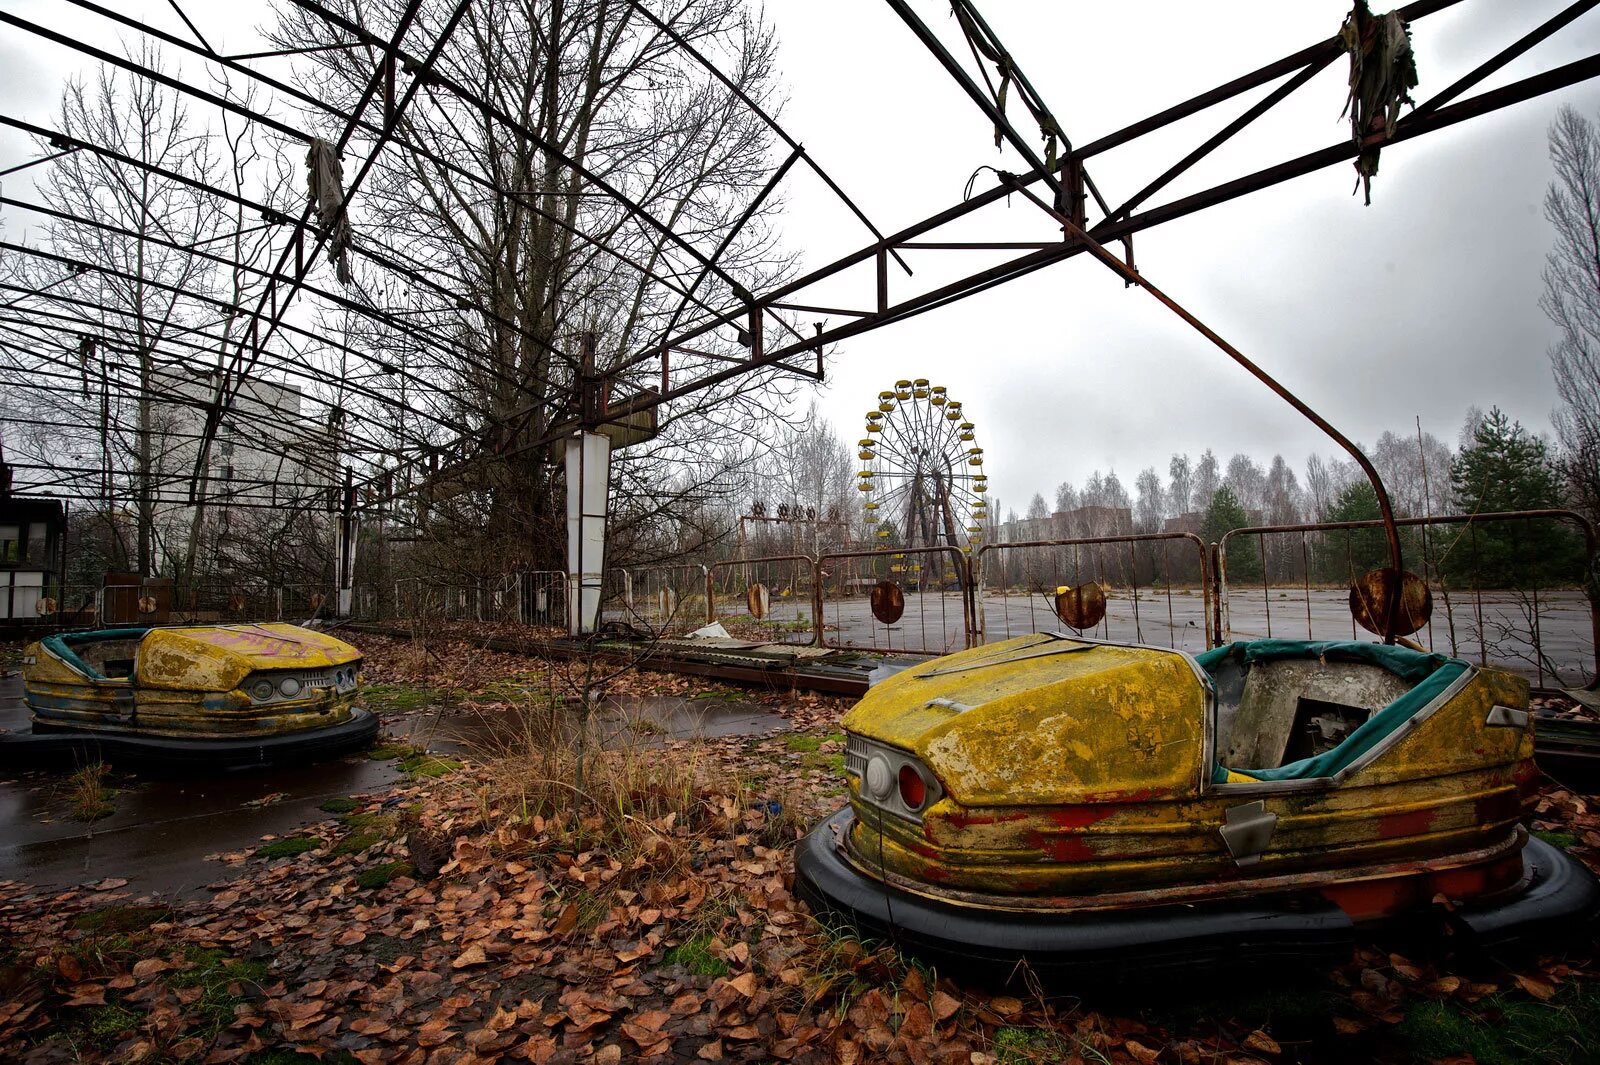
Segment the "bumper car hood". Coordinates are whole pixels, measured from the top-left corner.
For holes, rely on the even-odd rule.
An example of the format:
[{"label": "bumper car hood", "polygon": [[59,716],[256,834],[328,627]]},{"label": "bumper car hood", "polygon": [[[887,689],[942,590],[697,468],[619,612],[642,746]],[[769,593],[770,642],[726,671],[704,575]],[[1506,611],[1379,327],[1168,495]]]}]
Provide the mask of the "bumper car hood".
[{"label": "bumper car hood", "polygon": [[1199,795],[1203,778],[1209,685],[1190,658],[1176,651],[1101,644],[1036,634],[978,648],[924,663],[875,685],[844,719],[847,732],[913,752],[936,775],[948,795],[963,806],[1024,806],[1138,801]]}]

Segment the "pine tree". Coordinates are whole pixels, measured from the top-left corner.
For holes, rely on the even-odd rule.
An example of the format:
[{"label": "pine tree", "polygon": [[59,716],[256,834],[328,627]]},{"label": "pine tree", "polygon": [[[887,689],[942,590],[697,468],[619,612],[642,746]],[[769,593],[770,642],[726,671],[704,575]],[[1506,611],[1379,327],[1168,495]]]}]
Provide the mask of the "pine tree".
[{"label": "pine tree", "polygon": [[[1452,463],[1451,482],[1464,513],[1474,514],[1562,507],[1561,478],[1544,442],[1495,407],[1481,420]],[[1527,587],[1531,584],[1567,583],[1581,580],[1581,553],[1575,532],[1566,524],[1544,519],[1473,524],[1454,544],[1446,561],[1447,572],[1485,587]]]},{"label": "pine tree", "polygon": [[[1388,566],[1390,561],[1385,531],[1381,528],[1330,531],[1326,534],[1323,551],[1318,569],[1322,579],[1341,584],[1351,582],[1371,569]],[[1376,520],[1382,516],[1375,489],[1365,480],[1351,482],[1341,489],[1328,509],[1326,520],[1332,522],[1348,522]]]},{"label": "pine tree", "polygon": [[[1215,490],[1206,512],[1202,527],[1203,538],[1209,543],[1219,543],[1228,531],[1249,526],[1250,522],[1248,515],[1230,487],[1225,484]],[[1252,538],[1235,537],[1229,541],[1226,563],[1227,575],[1230,582],[1235,583],[1262,579],[1261,563],[1257,545]]]}]

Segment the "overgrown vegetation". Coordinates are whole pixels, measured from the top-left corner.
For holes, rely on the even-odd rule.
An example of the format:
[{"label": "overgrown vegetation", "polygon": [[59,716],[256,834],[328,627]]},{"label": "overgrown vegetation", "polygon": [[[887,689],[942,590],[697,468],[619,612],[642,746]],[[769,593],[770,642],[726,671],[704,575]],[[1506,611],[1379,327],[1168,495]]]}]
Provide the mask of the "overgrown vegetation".
[{"label": "overgrown vegetation", "polygon": [[116,811],[112,801],[118,792],[107,783],[110,768],[102,763],[96,762],[84,766],[72,774],[65,782],[72,816],[75,820],[91,822],[110,816]]}]

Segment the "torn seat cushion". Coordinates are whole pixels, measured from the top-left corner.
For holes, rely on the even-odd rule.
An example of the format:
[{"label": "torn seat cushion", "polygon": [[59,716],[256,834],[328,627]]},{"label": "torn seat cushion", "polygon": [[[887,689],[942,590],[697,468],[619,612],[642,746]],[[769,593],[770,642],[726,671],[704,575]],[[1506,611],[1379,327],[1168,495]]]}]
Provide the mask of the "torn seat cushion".
[{"label": "torn seat cushion", "polygon": [[1464,661],[1394,645],[1348,641],[1257,640],[1236,642],[1196,655],[1196,662],[1210,674],[1225,662],[1235,661],[1247,669],[1258,663],[1297,658],[1311,658],[1361,662],[1382,668],[1411,684],[1408,692],[1381,708],[1334,749],[1278,767],[1261,769],[1213,767],[1213,783],[1238,782],[1241,777],[1257,781],[1297,780],[1330,777],[1347,768],[1438,697],[1472,667]]}]

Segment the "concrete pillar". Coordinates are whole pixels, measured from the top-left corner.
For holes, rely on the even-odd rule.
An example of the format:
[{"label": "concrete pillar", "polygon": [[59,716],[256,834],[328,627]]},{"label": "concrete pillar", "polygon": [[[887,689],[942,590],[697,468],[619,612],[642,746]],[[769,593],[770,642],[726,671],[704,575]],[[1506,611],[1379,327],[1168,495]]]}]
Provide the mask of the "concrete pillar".
[{"label": "concrete pillar", "polygon": [[611,443],[606,435],[584,431],[565,440],[565,467],[567,491],[567,593],[569,634],[575,636],[595,631],[599,620],[605,560],[609,470]]}]

